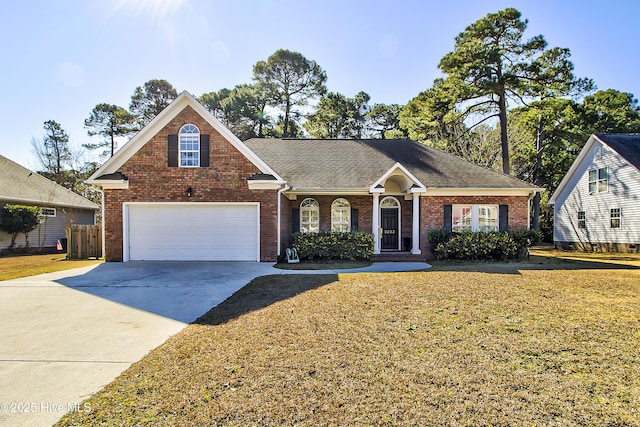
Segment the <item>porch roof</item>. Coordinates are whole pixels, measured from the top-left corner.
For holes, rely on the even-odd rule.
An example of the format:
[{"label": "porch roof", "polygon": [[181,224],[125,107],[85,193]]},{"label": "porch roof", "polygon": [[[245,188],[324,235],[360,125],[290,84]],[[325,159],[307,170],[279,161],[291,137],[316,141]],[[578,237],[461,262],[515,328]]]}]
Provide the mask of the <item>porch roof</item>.
[{"label": "porch roof", "polygon": [[293,191],[299,189],[310,190],[350,189],[357,192],[369,191],[376,182],[395,165],[399,163],[427,188],[456,189],[519,189],[535,191],[536,187],[519,179],[486,169],[450,154],[407,139],[381,140],[351,139],[263,139],[256,138],[245,141],[246,145],[285,180]]}]

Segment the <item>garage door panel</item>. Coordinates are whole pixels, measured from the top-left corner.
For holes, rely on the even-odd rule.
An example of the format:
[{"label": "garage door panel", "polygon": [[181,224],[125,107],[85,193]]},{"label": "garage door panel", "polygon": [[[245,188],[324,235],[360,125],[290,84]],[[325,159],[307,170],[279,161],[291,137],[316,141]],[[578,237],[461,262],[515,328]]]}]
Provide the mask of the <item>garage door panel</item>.
[{"label": "garage door panel", "polygon": [[241,204],[204,205],[194,204],[129,205],[129,255],[131,260],[210,260],[215,261],[230,260],[257,261],[258,253],[258,206]]}]

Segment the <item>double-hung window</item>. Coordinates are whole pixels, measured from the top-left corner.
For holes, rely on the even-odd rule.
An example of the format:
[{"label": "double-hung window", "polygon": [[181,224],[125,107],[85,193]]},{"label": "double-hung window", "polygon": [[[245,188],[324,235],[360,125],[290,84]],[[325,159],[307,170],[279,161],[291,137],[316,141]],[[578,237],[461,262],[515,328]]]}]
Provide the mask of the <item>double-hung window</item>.
[{"label": "double-hung window", "polygon": [[586,212],[584,211],[578,211],[577,218],[578,218],[578,222],[577,225],[578,229],[586,229]]},{"label": "double-hung window", "polygon": [[452,231],[458,232],[465,231],[480,231],[485,232],[498,231],[499,224],[498,221],[498,205],[452,205]]},{"label": "double-hung window", "polygon": [[191,124],[186,124],[180,129],[179,136],[179,167],[200,167],[200,132],[198,128]]},{"label": "double-hung window", "polygon": [[610,210],[610,227],[613,228],[621,228],[621,208],[614,208]]},{"label": "double-hung window", "polygon": [[598,193],[607,192],[608,188],[608,167],[602,168],[589,170],[589,194],[594,194]]}]

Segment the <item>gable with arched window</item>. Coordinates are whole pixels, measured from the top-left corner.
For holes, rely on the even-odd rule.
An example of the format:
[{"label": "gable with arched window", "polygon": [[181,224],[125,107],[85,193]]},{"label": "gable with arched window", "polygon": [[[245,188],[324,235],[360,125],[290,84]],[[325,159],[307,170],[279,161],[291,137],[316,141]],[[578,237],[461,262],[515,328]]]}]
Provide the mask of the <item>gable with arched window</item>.
[{"label": "gable with arched window", "polygon": [[306,198],[301,202],[300,207],[300,231],[304,233],[319,233],[319,204],[315,199],[311,198]]},{"label": "gable with arched window", "polygon": [[345,198],[339,198],[333,201],[331,209],[331,230],[337,232],[349,232],[351,229],[351,207],[349,203]]}]

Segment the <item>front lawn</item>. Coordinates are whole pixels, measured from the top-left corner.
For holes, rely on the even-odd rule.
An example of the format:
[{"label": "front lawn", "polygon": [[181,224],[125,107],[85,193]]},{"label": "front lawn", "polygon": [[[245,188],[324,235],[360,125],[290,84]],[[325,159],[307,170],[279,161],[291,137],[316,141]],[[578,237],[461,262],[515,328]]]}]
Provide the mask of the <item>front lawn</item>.
[{"label": "front lawn", "polygon": [[566,260],[538,255],[529,262],[479,265],[483,271],[468,271],[468,264],[447,264],[448,271],[384,274],[280,276],[260,277],[155,350],[90,399],[91,413],[69,413],[58,425],[154,425],[161,426],[219,425],[238,426],[294,425],[311,426],[358,425],[640,425],[640,269],[635,265],[588,260]]},{"label": "front lawn", "polygon": [[30,255],[8,256],[0,257],[0,281],[46,273],[93,265],[102,261],[94,260],[67,260],[65,254],[47,254],[45,255]]}]

